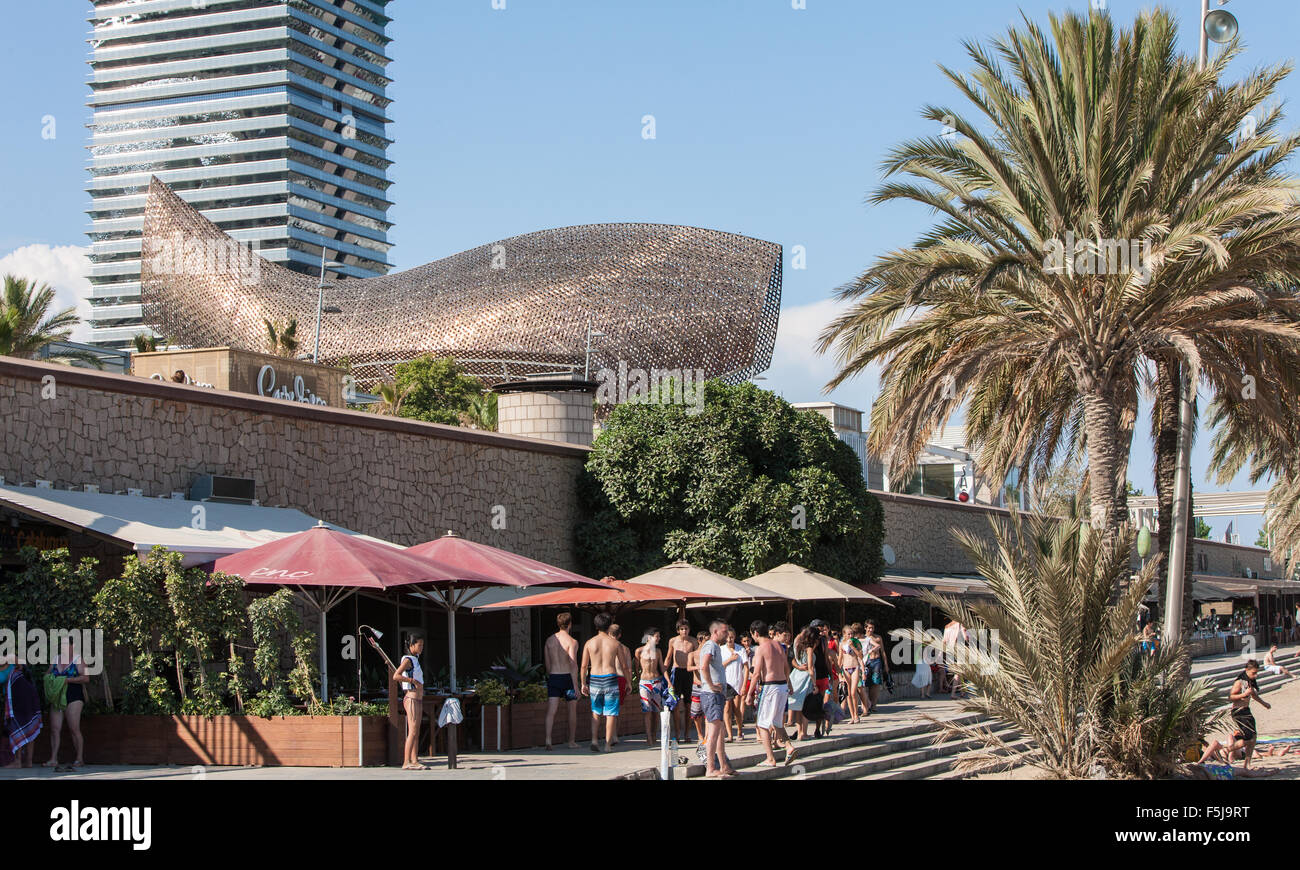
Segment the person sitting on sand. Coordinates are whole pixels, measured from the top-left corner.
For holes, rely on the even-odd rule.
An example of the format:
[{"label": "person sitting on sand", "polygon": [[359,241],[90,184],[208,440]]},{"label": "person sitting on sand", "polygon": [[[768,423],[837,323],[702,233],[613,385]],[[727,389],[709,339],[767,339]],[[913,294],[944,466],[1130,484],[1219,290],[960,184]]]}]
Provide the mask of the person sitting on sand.
[{"label": "person sitting on sand", "polygon": [[1262,670],[1270,674],[1280,676],[1285,676],[1292,680],[1296,677],[1286,668],[1277,663],[1275,656],[1278,646],[1275,644],[1270,647],[1265,657]]}]

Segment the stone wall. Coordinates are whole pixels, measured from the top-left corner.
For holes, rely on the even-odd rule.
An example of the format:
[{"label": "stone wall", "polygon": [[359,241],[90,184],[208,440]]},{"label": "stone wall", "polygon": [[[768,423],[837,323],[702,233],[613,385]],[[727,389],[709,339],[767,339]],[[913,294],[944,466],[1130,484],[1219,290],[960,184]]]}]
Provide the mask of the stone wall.
[{"label": "stone wall", "polygon": [[[990,519],[1009,518],[1009,510],[926,497],[874,491],[884,510],[884,542],[895,551],[895,565],[885,567],[886,573],[974,573],[974,567],[952,534],[953,529],[961,529],[977,535],[991,543],[993,538],[989,524]],[[1235,545],[1197,538],[1193,543],[1197,560],[1193,573],[1243,579],[1243,570],[1249,568],[1258,577],[1279,577],[1277,566],[1264,567],[1268,552],[1256,547]],[[1134,552],[1132,562],[1136,569],[1141,561]]]},{"label": "stone wall", "polygon": [[147,496],[188,490],[195,477],[204,473],[254,478],[262,505],[293,507],[330,522],[405,545],[419,543],[454,529],[466,537],[570,569],[574,568],[573,522],[577,512],[576,482],[588,451],[581,447],[138,378],[0,357],[0,474],[13,484],[48,478],[59,487],[95,484],[108,493],[139,486]]}]

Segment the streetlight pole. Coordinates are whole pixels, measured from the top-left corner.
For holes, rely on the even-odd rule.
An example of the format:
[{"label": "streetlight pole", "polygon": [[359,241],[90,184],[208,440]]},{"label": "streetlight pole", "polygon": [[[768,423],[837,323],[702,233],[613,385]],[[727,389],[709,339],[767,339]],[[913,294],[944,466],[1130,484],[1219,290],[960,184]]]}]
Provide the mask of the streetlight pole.
[{"label": "streetlight pole", "polygon": [[[1177,642],[1182,634],[1186,549],[1190,518],[1190,457],[1193,432],[1193,409],[1199,372],[1191,360],[1183,360],[1180,365],[1182,374],[1179,405],[1178,451],[1176,463],[1166,590],[1164,640],[1167,645]],[[1209,0],[1201,0],[1201,13],[1199,21],[1199,40],[1198,67],[1203,70],[1208,64],[1209,32],[1206,21],[1210,17]],[[1215,12],[1230,24],[1227,33],[1216,37],[1216,41],[1225,41],[1235,35],[1236,23],[1229,13]]]},{"label": "streetlight pole", "polygon": [[318,306],[315,333],[315,348],[312,358],[313,363],[319,363],[319,357],[321,337],[322,318],[325,308],[323,295],[326,288],[325,273],[327,267],[334,268],[340,267],[344,264],[334,261],[326,261],[327,250],[322,248],[320,272],[318,284]]}]

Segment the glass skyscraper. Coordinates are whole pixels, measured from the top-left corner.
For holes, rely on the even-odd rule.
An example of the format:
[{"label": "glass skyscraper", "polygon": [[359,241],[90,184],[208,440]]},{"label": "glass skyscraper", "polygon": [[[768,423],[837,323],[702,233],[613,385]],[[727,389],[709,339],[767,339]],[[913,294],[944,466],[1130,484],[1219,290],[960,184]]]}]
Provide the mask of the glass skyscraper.
[{"label": "glass skyscraper", "polygon": [[156,175],[213,222],[266,259],[315,276],[324,257],[343,264],[332,273],[366,278],[388,272],[387,126],[387,0],[92,0],[90,205],[92,344],[125,348],[144,327],[141,318],[139,270],[143,213],[150,176]]}]

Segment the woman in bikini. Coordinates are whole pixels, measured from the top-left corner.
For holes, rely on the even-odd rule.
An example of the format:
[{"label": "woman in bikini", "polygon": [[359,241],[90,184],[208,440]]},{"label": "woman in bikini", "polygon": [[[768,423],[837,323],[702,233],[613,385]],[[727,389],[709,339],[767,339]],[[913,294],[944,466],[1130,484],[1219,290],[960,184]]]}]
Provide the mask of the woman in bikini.
[{"label": "woman in bikini", "polygon": [[850,626],[843,629],[838,647],[839,653],[839,668],[842,680],[846,687],[845,702],[848,708],[851,724],[859,724],[858,702],[859,688],[862,669],[862,662]]},{"label": "woman in bikini", "polygon": [[419,733],[422,722],[422,714],[424,691],[423,673],[419,658],[424,646],[423,636],[413,633],[407,640],[408,653],[402,657],[392,679],[400,682],[404,693],[403,704],[407,719],[407,731],[403,766],[403,770],[429,770],[429,766],[422,764],[418,758]]}]

